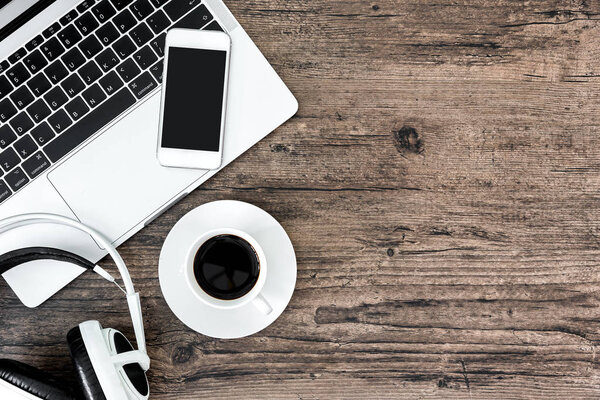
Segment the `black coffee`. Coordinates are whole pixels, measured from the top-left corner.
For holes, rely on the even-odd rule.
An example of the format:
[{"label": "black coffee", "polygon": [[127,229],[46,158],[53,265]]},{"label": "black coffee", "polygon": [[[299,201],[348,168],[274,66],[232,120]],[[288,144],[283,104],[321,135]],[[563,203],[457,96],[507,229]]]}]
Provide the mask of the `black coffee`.
[{"label": "black coffee", "polygon": [[258,257],[254,249],[246,240],[234,235],[220,235],[210,239],[201,246],[195,256],[194,263],[194,273],[197,282],[204,291],[213,297],[223,300],[231,300],[239,298],[248,293],[254,286],[258,279],[260,268]]}]

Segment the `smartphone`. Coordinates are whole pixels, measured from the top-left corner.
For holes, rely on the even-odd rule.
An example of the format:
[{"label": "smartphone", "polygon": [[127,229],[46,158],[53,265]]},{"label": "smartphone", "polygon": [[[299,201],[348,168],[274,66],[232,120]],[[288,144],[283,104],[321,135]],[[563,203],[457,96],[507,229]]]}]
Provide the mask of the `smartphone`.
[{"label": "smartphone", "polygon": [[161,107],[157,155],[160,164],[169,167],[208,169],[218,169],[222,162],[223,142],[225,122],[231,39],[226,33],[215,31],[205,31],[185,29],[171,29],[166,36]]}]

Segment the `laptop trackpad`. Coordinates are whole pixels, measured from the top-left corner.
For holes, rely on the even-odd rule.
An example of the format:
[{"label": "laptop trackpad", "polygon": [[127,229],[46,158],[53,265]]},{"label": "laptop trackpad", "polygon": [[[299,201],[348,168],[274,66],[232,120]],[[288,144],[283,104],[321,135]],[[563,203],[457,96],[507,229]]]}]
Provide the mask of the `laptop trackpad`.
[{"label": "laptop trackpad", "polygon": [[159,122],[160,93],[156,93],[132,113],[126,116],[86,146],[72,156],[60,167],[48,174],[50,180],[80,220],[99,230],[114,241],[145,220],[180,192],[204,175],[208,171],[171,168],[161,167],[156,158],[157,131]]}]

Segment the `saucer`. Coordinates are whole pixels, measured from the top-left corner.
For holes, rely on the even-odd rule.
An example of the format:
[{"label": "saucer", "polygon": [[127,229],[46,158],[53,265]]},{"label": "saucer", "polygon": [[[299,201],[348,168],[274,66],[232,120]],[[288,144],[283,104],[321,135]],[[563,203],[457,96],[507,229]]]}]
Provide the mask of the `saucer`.
[{"label": "saucer", "polygon": [[[244,337],[259,332],[275,321],[288,305],[295,288],[297,269],[295,253],[291,242],[283,227],[269,214],[256,206],[238,201],[225,200],[205,204],[187,213],[181,220],[177,222],[168,235],[161,251],[159,262],[159,281],[164,298],[175,315],[188,327],[204,335],[216,338],[228,339]],[[243,231],[254,237],[264,251],[268,267],[268,273],[261,295],[268,299],[273,311],[267,316],[251,303],[232,309],[216,309],[202,302],[189,288],[185,278],[186,257],[189,250],[200,236],[209,231],[221,228],[231,228]]]}]

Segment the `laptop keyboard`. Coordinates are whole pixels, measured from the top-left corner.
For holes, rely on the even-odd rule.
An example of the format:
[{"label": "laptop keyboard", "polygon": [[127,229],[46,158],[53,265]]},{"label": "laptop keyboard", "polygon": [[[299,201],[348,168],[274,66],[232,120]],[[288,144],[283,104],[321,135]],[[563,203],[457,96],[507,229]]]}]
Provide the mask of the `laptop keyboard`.
[{"label": "laptop keyboard", "polygon": [[7,59],[0,62],[0,202],[4,201],[105,126],[144,98],[161,84],[162,79],[165,37],[167,30],[174,27],[196,29],[223,30],[200,0],[85,0],[34,37]]}]

